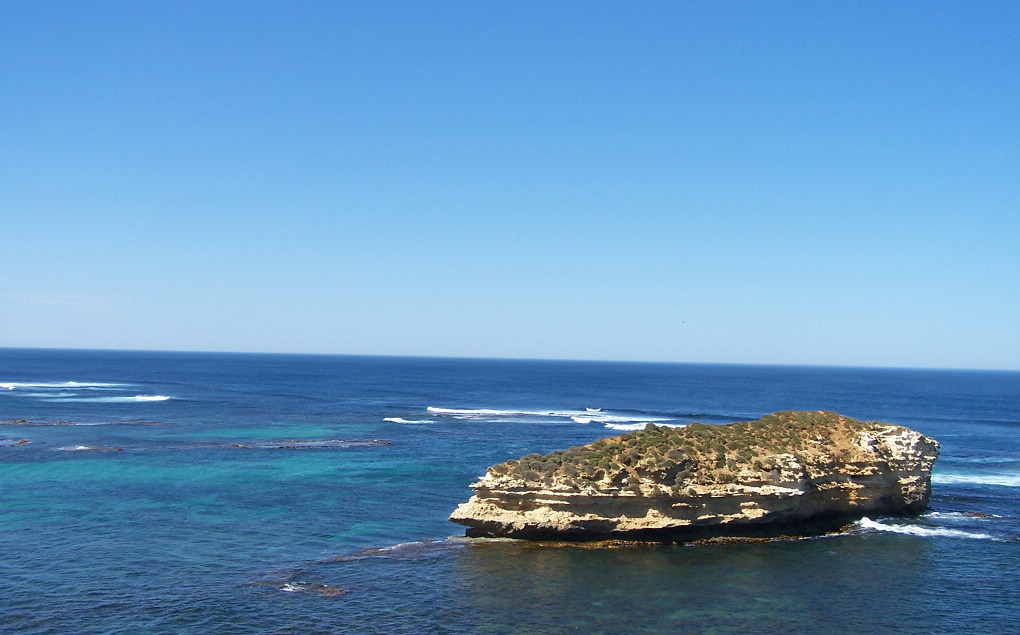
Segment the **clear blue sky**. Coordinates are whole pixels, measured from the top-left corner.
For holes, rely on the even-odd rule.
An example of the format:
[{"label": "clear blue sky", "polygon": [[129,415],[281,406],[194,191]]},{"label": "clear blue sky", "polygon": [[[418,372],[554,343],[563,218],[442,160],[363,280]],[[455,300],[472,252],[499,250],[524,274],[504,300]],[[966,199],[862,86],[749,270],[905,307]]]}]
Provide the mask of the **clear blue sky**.
[{"label": "clear blue sky", "polygon": [[984,368],[1020,368],[1020,4],[1013,2],[811,3],[743,2],[59,2],[5,0],[0,12],[0,346],[333,353]]}]

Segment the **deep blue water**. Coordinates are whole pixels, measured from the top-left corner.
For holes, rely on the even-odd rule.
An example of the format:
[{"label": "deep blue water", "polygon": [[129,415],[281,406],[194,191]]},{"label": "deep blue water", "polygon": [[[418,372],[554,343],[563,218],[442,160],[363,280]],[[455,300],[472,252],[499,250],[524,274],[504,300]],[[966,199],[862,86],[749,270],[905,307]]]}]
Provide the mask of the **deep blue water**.
[{"label": "deep blue water", "polygon": [[[199,632],[249,633],[888,632],[1018,632],[1020,535],[1020,373],[700,365],[20,350],[0,349],[0,419],[28,421],[0,426],[0,633],[130,633]],[[766,543],[598,549],[459,539],[464,529],[445,520],[488,465],[525,454],[569,447],[654,421],[674,425],[748,420],[781,409],[830,409],[852,417],[907,425],[942,442],[930,512],[915,520],[869,519],[838,536]]]}]

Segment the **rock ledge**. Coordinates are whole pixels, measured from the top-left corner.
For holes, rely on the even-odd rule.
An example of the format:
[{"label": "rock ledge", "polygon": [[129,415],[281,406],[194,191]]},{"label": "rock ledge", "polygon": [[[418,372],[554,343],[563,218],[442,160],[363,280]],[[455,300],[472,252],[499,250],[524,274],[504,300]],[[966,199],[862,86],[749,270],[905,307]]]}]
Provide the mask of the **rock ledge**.
[{"label": "rock ledge", "polygon": [[682,430],[649,424],[644,430],[545,455],[532,454],[491,467],[473,486],[474,496],[455,510],[449,520],[468,526],[467,536],[510,537],[537,540],[628,540],[679,542],[718,537],[765,537],[819,534],[832,531],[866,515],[915,515],[926,509],[931,493],[930,476],[940,446],[935,440],[903,427],[876,422],[863,422],[829,412],[785,411],[750,421],[721,426],[694,423]]}]

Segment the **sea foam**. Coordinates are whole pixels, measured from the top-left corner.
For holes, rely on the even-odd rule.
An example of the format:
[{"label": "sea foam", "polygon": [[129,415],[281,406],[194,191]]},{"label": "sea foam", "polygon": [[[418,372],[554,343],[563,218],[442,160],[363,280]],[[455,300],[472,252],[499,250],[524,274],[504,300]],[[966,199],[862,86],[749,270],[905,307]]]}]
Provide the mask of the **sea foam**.
[{"label": "sea foam", "polygon": [[688,424],[680,423],[646,421],[631,423],[605,423],[605,427],[609,429],[624,431],[631,431],[642,430],[651,423],[660,426],[674,428],[682,428],[687,427]]},{"label": "sea foam", "polygon": [[946,522],[978,522],[998,518],[1002,517],[995,514],[980,514],[972,512],[944,512],[932,511],[927,513],[923,514],[922,518],[928,518]]},{"label": "sea foam", "polygon": [[1007,487],[1020,487],[1020,474],[1014,473],[975,474],[943,473],[935,472],[932,476],[932,483],[947,485],[954,484],[987,485]]},{"label": "sea foam", "polygon": [[129,386],[129,384],[102,382],[88,382],[66,381],[64,382],[0,382],[0,389],[12,390],[29,389],[41,390],[54,389],[58,390],[67,389],[102,389],[115,388]]},{"label": "sea foam", "polygon": [[55,403],[126,403],[149,402],[158,402],[170,400],[172,397],[164,395],[136,395],[132,396],[102,397],[55,397],[43,399],[45,401]]},{"label": "sea foam", "polygon": [[993,539],[992,535],[943,527],[926,527],[918,525],[897,525],[885,524],[866,517],[857,522],[862,529],[923,537],[942,537],[976,539]]},{"label": "sea foam", "polygon": [[671,423],[675,418],[658,416],[637,412],[633,413],[604,411],[600,408],[586,408],[582,410],[520,410],[483,408],[475,409],[460,409],[429,406],[426,410],[433,414],[465,420],[478,420],[499,421],[519,419],[555,419],[570,420],[579,424],[602,423],[606,428],[618,430],[642,430],[649,422],[672,427],[682,427],[687,424]]},{"label": "sea foam", "polygon": [[630,431],[643,430],[648,424],[648,422],[640,422],[638,423],[630,423],[626,424],[622,423],[605,423],[605,428],[622,431]]}]

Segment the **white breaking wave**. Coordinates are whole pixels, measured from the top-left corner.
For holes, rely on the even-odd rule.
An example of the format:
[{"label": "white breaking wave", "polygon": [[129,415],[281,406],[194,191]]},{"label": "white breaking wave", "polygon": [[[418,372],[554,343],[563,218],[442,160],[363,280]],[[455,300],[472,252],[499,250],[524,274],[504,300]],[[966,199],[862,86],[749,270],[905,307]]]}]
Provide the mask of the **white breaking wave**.
[{"label": "white breaking wave", "polygon": [[643,430],[647,426],[647,422],[642,422],[640,423],[627,424],[607,423],[606,422],[605,427],[610,429],[624,431],[630,431]]},{"label": "white breaking wave", "polygon": [[927,527],[916,525],[890,525],[881,523],[866,517],[857,522],[862,529],[924,537],[945,537],[975,539],[992,539],[992,535],[941,527]]},{"label": "white breaking wave", "polygon": [[932,482],[938,484],[963,484],[990,485],[1008,487],[1020,487],[1020,474],[1005,474],[1001,473],[993,474],[954,474],[934,473],[932,476]]},{"label": "white breaking wave", "polygon": [[98,382],[87,382],[68,381],[64,382],[0,382],[0,389],[13,390],[25,389],[26,388],[39,390],[52,389],[96,389],[115,388],[128,386],[131,384]]},{"label": "white breaking wave", "polygon": [[953,457],[949,460],[953,463],[995,464],[1008,463],[1014,463],[1020,461],[1017,457],[968,457],[964,458],[958,457]]},{"label": "white breaking wave", "polygon": [[929,518],[951,522],[956,521],[975,522],[986,521],[995,518],[1001,518],[1001,516],[993,514],[981,514],[962,512],[944,512],[932,511],[927,513],[923,514],[922,518]]},{"label": "white breaking wave", "polygon": [[[647,421],[638,423],[628,424],[605,423],[606,428],[615,430],[628,431],[642,430],[651,422]],[[687,427],[688,424],[675,423],[660,423],[655,424],[660,426],[674,428],[682,428]]]},{"label": "white breaking wave", "polygon": [[643,429],[647,423],[661,423],[675,420],[668,417],[660,417],[641,414],[610,413],[597,409],[587,408],[582,411],[560,410],[514,410],[492,409],[458,409],[429,406],[427,410],[434,414],[469,420],[489,420],[531,418],[548,418],[569,419],[582,424],[595,422],[606,424],[633,424],[640,423],[640,428],[631,429]]},{"label": "white breaking wave", "polygon": [[579,413],[574,412],[556,411],[533,411],[511,410],[487,409],[461,409],[445,408],[429,406],[427,410],[433,413],[443,415],[448,415],[461,418],[480,418],[503,417],[538,416],[563,417],[568,417]]},{"label": "white breaking wave", "polygon": [[410,420],[399,417],[391,417],[387,418],[384,418],[384,421],[402,424],[422,424],[433,423],[429,420]]},{"label": "white breaking wave", "polygon": [[172,397],[164,395],[136,395],[132,396],[106,397],[70,397],[48,398],[43,401],[58,403],[65,403],[69,402],[78,403],[124,403],[147,402],[158,402],[170,400]]}]

